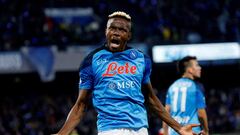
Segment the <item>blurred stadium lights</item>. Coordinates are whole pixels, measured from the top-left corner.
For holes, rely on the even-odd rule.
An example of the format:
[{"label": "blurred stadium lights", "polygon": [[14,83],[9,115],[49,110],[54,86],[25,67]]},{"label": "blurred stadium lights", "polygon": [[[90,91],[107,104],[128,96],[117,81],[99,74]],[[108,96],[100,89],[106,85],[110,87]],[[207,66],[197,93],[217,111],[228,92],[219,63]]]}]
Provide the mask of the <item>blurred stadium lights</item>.
[{"label": "blurred stadium lights", "polygon": [[[65,51],[58,50],[56,46],[52,45],[54,46],[46,47],[23,47],[19,50],[21,51],[16,51],[0,52],[0,74],[26,73],[33,72],[35,72],[39,66],[46,66],[52,63],[54,72],[69,71],[78,71],[80,64],[85,56],[90,52],[100,46],[96,46],[90,45],[80,46],[78,45],[68,46]],[[138,44],[134,43],[136,44],[131,44],[129,45],[140,50],[145,53],[147,53],[148,49],[148,48],[145,44],[141,43]],[[42,51],[43,49],[47,49],[49,53],[53,53],[53,58],[50,58],[46,57],[47,53],[46,50]],[[35,57],[37,57],[35,59],[31,60],[31,59]],[[49,70],[48,66],[45,68]],[[30,49],[31,51],[33,53],[30,53]],[[43,57],[45,56],[46,58]],[[54,60],[49,60],[52,59]]]},{"label": "blurred stadium lights", "polygon": [[239,60],[240,58],[240,45],[236,42],[230,42],[226,43],[213,43],[193,44],[188,44],[168,45],[159,45],[153,46],[152,51],[153,62],[158,63],[167,63],[175,61],[182,58],[183,57],[188,55],[192,55],[197,57],[199,61],[209,61],[228,60]]},{"label": "blurred stadium lights", "polygon": [[57,22],[60,23],[71,24],[75,24],[86,25],[93,21],[94,12],[92,8],[46,8],[44,11],[45,15],[50,18],[51,18]]}]

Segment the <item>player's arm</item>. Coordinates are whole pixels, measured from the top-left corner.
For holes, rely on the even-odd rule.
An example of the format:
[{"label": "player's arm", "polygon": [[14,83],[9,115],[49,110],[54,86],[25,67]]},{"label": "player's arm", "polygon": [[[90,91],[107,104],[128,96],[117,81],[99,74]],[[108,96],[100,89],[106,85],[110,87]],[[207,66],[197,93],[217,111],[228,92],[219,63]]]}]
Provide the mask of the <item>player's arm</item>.
[{"label": "player's arm", "polygon": [[196,87],[201,89],[197,89],[197,100],[198,116],[199,120],[201,124],[201,126],[203,130],[203,134],[206,135],[204,134],[208,135],[209,134],[208,123],[207,114],[205,108],[206,108],[206,104],[205,97],[203,91],[205,91],[203,85],[200,84],[200,83],[196,83],[199,85],[196,85],[201,87]]},{"label": "player's arm", "polygon": [[74,105],[71,109],[65,122],[63,126],[57,134],[58,135],[66,135],[70,134],[70,133],[77,125],[80,121],[81,117],[82,118],[84,111],[85,108],[88,101],[87,100],[90,94],[89,90],[79,90],[79,94],[77,99]]},{"label": "player's arm", "polygon": [[143,86],[142,90],[145,97],[145,101],[153,112],[157,114],[161,119],[163,121],[171,127],[177,132],[182,135],[191,135],[195,134],[192,130],[193,127],[200,126],[197,124],[192,124],[184,126],[182,126],[170,116],[171,115],[167,112],[162,104],[153,91],[153,89],[151,84],[150,82],[146,84],[143,84]]},{"label": "player's arm", "polygon": [[144,84],[143,91],[145,97],[145,101],[147,104],[150,110],[154,112],[153,113],[157,114],[161,119],[163,121],[174,129],[175,129],[178,133],[181,127],[181,125],[171,117],[169,113],[167,112],[162,104],[155,94],[151,85],[151,83],[146,83],[148,84]]},{"label": "player's arm", "polygon": [[[168,135],[168,125],[164,122],[162,123],[163,133],[164,135]],[[165,108],[168,113],[170,112],[170,106],[169,105],[165,105]]]},{"label": "player's arm", "polygon": [[208,135],[209,134],[208,123],[207,114],[205,109],[204,108],[202,109],[198,109],[198,116],[202,127],[205,135]]}]

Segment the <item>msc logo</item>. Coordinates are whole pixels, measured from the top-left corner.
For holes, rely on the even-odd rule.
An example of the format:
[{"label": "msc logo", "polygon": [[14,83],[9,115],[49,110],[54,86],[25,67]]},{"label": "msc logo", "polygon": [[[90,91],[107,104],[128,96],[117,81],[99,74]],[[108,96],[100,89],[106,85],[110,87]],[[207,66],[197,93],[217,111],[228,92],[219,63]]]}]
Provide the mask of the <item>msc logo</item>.
[{"label": "msc logo", "polygon": [[117,87],[118,89],[125,88],[133,88],[135,86],[133,82],[134,81],[123,81],[121,82],[117,82]]},{"label": "msc logo", "polygon": [[116,83],[112,82],[111,81],[108,85],[108,88],[112,90],[117,89],[131,88],[135,87],[134,82],[132,81],[120,81]]},{"label": "msc logo", "polygon": [[120,65],[119,67],[118,63],[114,62],[111,62],[108,66],[106,72],[101,76],[106,77],[111,77],[116,75],[117,74],[135,74],[137,69],[137,67],[135,66],[129,66],[129,65],[128,61],[127,63],[124,64],[126,65]]}]

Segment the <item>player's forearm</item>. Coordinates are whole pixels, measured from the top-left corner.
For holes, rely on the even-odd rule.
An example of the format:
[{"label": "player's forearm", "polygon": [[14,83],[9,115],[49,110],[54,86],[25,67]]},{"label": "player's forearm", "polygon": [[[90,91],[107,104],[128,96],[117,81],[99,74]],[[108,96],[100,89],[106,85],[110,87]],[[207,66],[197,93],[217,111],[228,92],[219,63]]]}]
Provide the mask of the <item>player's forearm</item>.
[{"label": "player's forearm", "polygon": [[[163,131],[163,135],[168,135],[168,125],[164,122],[162,122]],[[170,106],[169,105],[165,105],[165,109],[169,114],[170,110]]]},{"label": "player's forearm", "polygon": [[168,135],[168,125],[164,122],[162,123],[163,127],[162,125],[163,131],[163,135]]},{"label": "player's forearm", "polygon": [[159,115],[162,120],[163,121],[168,125],[173,128],[176,132],[180,132],[178,131],[180,130],[182,126],[169,115],[170,114],[165,111],[161,111]]},{"label": "player's forearm", "polygon": [[209,130],[208,125],[207,118],[199,118],[201,124],[204,131],[204,132],[208,134]]},{"label": "player's forearm", "polygon": [[204,131],[204,132],[208,134],[209,130],[208,125],[207,114],[205,109],[202,109],[198,111],[199,119],[201,124]]},{"label": "player's forearm", "polygon": [[209,134],[209,130],[207,120],[202,118],[199,118],[201,124],[204,132],[205,134],[203,135],[208,135]]},{"label": "player's forearm", "polygon": [[166,111],[164,107],[157,97],[153,95],[149,100],[150,103],[154,112],[156,112],[162,120],[163,121],[168,125],[173,128],[176,132],[180,132],[178,131],[180,130],[182,126],[170,116],[170,114]]},{"label": "player's forearm", "polygon": [[151,83],[146,84],[148,85],[144,85],[143,92],[145,96],[146,102],[151,107],[149,108],[155,112],[153,113],[156,113],[161,119],[163,121],[175,130],[177,131],[175,132],[179,132],[182,126],[170,116],[171,115],[167,112],[162,104],[155,94],[151,85]]},{"label": "player's forearm", "polygon": [[70,134],[70,133],[77,125],[80,121],[81,118],[83,114],[83,109],[84,111],[85,106],[84,104],[78,105],[75,104],[69,113],[66,121],[61,129],[58,133],[58,135],[66,135]]}]

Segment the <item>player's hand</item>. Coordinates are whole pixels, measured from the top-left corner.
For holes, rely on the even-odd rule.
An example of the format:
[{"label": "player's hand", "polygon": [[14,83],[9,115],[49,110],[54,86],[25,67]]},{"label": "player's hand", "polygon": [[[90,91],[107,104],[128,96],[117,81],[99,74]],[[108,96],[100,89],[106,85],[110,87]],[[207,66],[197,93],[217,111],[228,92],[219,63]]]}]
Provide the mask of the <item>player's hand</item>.
[{"label": "player's hand", "polygon": [[197,135],[197,133],[194,133],[192,130],[193,126],[194,127],[200,126],[200,124],[191,124],[181,127],[181,129],[179,131],[180,134],[183,135]]},{"label": "player's hand", "polygon": [[209,133],[204,131],[205,130],[201,131],[198,135],[209,135]]}]

